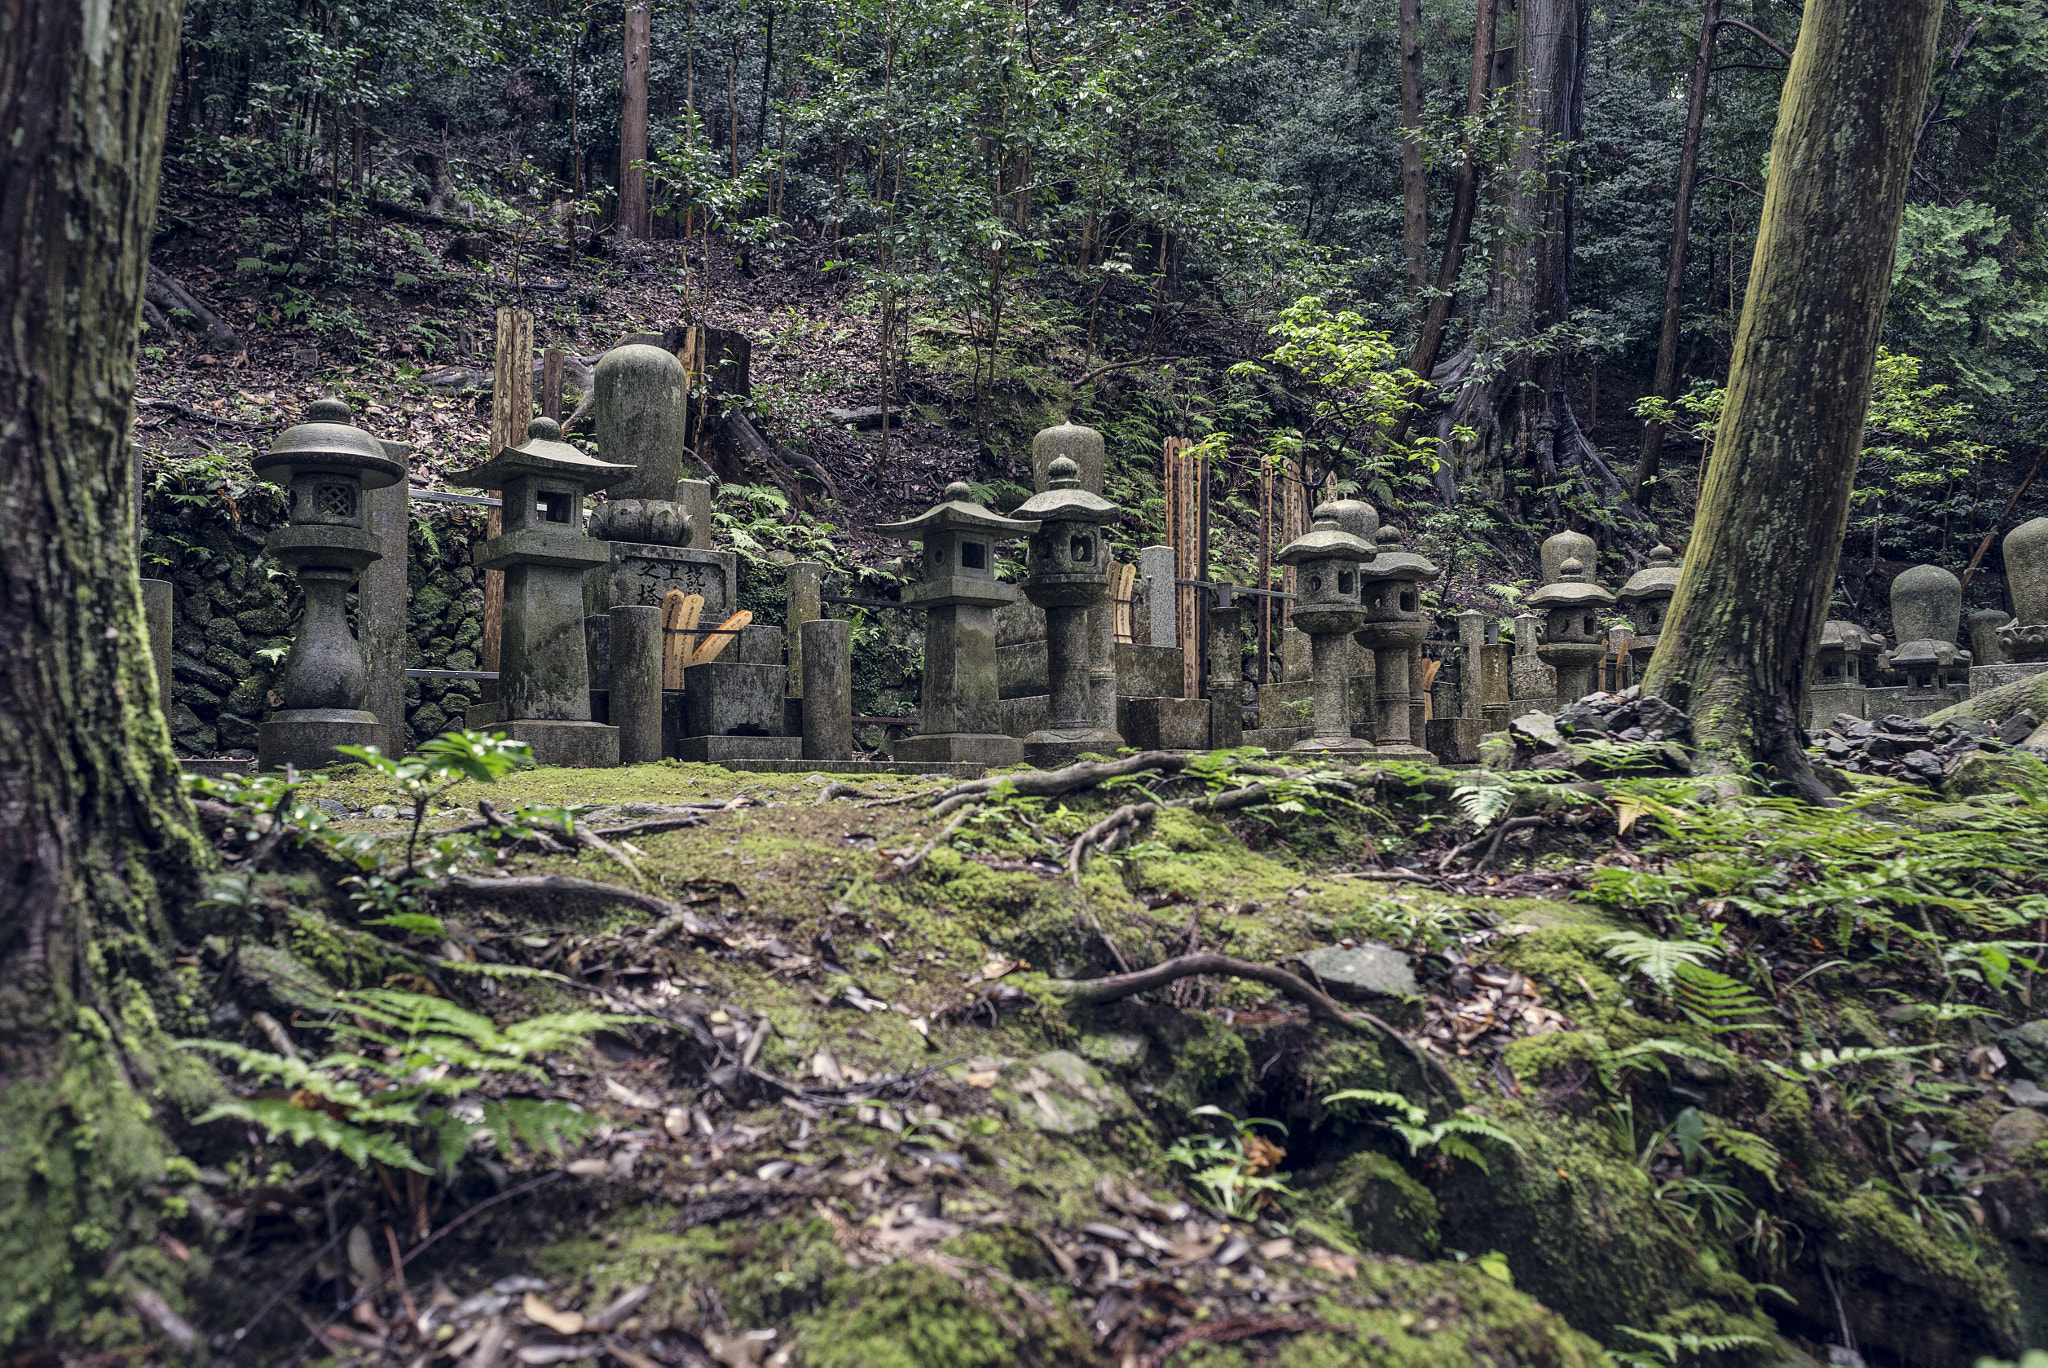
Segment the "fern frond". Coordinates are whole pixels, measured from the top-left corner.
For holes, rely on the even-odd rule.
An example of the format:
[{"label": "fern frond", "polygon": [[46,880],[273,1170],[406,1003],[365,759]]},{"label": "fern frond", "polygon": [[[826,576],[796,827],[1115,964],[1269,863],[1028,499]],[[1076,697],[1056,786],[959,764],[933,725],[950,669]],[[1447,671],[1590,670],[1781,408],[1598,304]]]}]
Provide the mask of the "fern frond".
[{"label": "fern frond", "polygon": [[1838,1050],[1801,1051],[1798,1057],[1800,1067],[1809,1074],[1824,1073],[1846,1066],[1910,1058],[1915,1055],[1938,1048],[1936,1044],[1909,1047],[1900,1046],[1878,1047],[1848,1047]]},{"label": "fern frond", "polygon": [[1515,797],[1515,790],[1507,784],[1463,784],[1454,788],[1452,796],[1454,803],[1477,830],[1484,831],[1495,820],[1512,807]]},{"label": "fern frond", "polygon": [[1320,1099],[1324,1106],[1345,1102],[1362,1102],[1388,1108],[1402,1114],[1410,1125],[1420,1126],[1427,1118],[1427,1110],[1418,1106],[1401,1094],[1387,1091],[1364,1089],[1347,1089],[1330,1094]]},{"label": "fern frond", "polygon": [[196,1119],[199,1125],[222,1118],[238,1119],[262,1126],[272,1140],[283,1136],[301,1144],[317,1144],[341,1154],[363,1167],[373,1159],[390,1166],[426,1173],[432,1172],[391,1136],[353,1126],[322,1111],[300,1107],[282,1099],[228,1099],[217,1103]]},{"label": "fern frond", "polygon": [[1634,932],[1617,932],[1599,937],[1600,941],[1610,947],[1603,952],[1609,957],[1644,975],[1664,991],[1670,991],[1681,964],[1697,966],[1710,959],[1718,958],[1719,952],[1712,947],[1698,942],[1661,940]]},{"label": "fern frond", "polygon": [[1772,1004],[1752,992],[1748,986],[1721,972],[1693,963],[1680,963],[1673,973],[1673,996],[1680,1010],[1700,1024],[1716,1031],[1776,1028],[1775,1023],[1757,1023],[1735,1020],[1771,1008]]}]

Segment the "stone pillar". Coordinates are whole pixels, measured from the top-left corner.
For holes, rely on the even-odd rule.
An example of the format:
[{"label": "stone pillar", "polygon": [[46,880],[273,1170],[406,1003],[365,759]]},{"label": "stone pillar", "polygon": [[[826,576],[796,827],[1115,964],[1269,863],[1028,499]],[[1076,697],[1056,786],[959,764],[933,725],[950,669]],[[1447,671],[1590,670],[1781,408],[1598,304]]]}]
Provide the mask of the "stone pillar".
[{"label": "stone pillar", "polygon": [[687,516],[689,524],[688,549],[709,551],[713,549],[713,511],[712,488],[708,481],[690,479],[679,481],[676,486],[675,500]]},{"label": "stone pillar", "polygon": [[789,697],[804,698],[803,641],[802,625],[822,617],[822,563],[799,560],[786,567],[786,598],[785,635],[787,647]]},{"label": "stone pillar", "polygon": [[653,606],[617,605],[609,616],[609,722],[618,730],[619,764],[628,765],[656,763],[663,757],[662,730],[662,609]]},{"label": "stone pillar", "polygon": [[1106,599],[1088,612],[1088,661],[1090,722],[1096,729],[1113,734],[1117,732],[1117,687],[1115,663],[1114,603]]},{"label": "stone pillar", "polygon": [[1543,618],[1536,614],[1517,615],[1513,656],[1510,668],[1511,713],[1519,714],[1533,711],[1549,713],[1556,710],[1558,689],[1556,671],[1538,656]]},{"label": "stone pillar", "polygon": [[852,759],[852,696],[850,654],[851,624],[846,620],[820,617],[805,621],[791,641],[802,661],[803,718],[802,755],[807,761],[842,762]]},{"label": "stone pillar", "polygon": [[1148,644],[1159,647],[1177,646],[1175,550],[1170,546],[1149,546],[1141,549],[1139,556],[1139,572],[1144,584],[1144,614],[1148,632]]},{"label": "stone pillar", "polygon": [[687,410],[687,376],[677,356],[660,347],[634,343],[612,349],[599,360],[592,380],[596,444],[604,462],[634,465],[635,474],[610,490],[610,498],[674,502],[686,440]]},{"label": "stone pillar", "polygon": [[1479,718],[1483,709],[1480,657],[1485,640],[1487,621],[1485,614],[1477,610],[1468,610],[1457,617],[1460,671],[1459,680],[1458,715],[1462,718]]},{"label": "stone pillar", "polygon": [[1609,628],[1607,635],[1607,647],[1613,663],[1607,667],[1612,670],[1611,689],[1617,693],[1629,686],[1629,652],[1634,633],[1627,627]]},{"label": "stone pillar", "polygon": [[385,755],[402,755],[407,747],[404,677],[406,665],[406,626],[410,603],[408,579],[409,484],[403,481],[367,494],[368,529],[380,538],[385,554],[362,571],[358,584],[357,622],[367,675],[365,707],[376,716],[389,739],[380,745]]},{"label": "stone pillar", "polygon": [[1419,640],[1408,645],[1406,666],[1409,689],[1409,735],[1411,739],[1425,736],[1429,709],[1428,695],[1422,687],[1423,676],[1422,665],[1423,653]]},{"label": "stone pillar", "polygon": [[1243,702],[1241,672],[1241,607],[1231,606],[1209,608],[1209,643],[1208,658],[1210,717],[1210,745],[1213,750],[1243,746]]},{"label": "stone pillar", "polygon": [[1283,629],[1281,637],[1282,678],[1284,682],[1305,682],[1314,678],[1309,635],[1291,625]]},{"label": "stone pillar", "polygon": [[1504,731],[1511,720],[1512,698],[1510,679],[1511,647],[1496,641],[1484,643],[1479,654],[1482,735]]}]

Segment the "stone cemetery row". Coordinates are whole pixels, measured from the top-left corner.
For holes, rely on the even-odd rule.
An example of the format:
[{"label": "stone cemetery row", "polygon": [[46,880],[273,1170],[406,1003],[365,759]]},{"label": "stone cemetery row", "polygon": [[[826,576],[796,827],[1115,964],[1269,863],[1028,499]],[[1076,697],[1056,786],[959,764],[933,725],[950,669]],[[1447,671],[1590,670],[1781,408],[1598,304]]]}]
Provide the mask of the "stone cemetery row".
[{"label": "stone cemetery row", "polygon": [[[1363,501],[1330,501],[1275,559],[1294,571],[1295,591],[1279,681],[1261,684],[1249,709],[1240,669],[1242,589],[1176,579],[1173,547],[1145,547],[1130,586],[1121,634],[1105,531],[1122,512],[1102,495],[1105,447],[1094,429],[1064,424],[1034,441],[1035,494],[1007,517],[978,505],[962,482],[920,516],[875,529],[922,546],[921,571],[900,602],[924,617],[923,697],[918,732],[896,743],[894,767],[958,771],[1025,762],[1046,767],[1121,747],[1199,749],[1247,745],[1334,756],[1475,762],[1482,735],[1602,688],[1622,688],[1653,650],[1681,572],[1665,547],[1615,593],[1592,581],[1592,539],[1563,531],[1542,544],[1541,582],[1507,645],[1485,614],[1465,612],[1447,660],[1425,661],[1421,582],[1439,574]],[[711,547],[711,487],[682,478],[687,385],[682,363],[660,347],[628,344],[605,355],[595,376],[599,461],[566,442],[551,419],[533,419],[527,438],[451,482],[500,496],[500,530],[473,551],[476,567],[504,575],[499,671],[465,721],[528,742],[542,763],[609,767],[673,757],[762,768],[848,766],[852,760],[850,622],[823,616],[821,566],[789,565],[787,621],[759,625],[737,610],[737,557]],[[289,524],[271,533],[265,549],[297,574],[306,608],[277,687],[283,703],[259,729],[259,766],[321,766],[341,743],[403,748],[405,451],[354,426],[345,403],[322,399],[253,462],[257,474],[289,490]],[[1891,589],[1896,648],[1847,621],[1825,625],[1811,716],[1924,716],[1982,690],[2048,668],[2048,518],[2012,531],[2004,548],[2017,616],[1971,613],[1964,650],[1961,582],[1933,565],[1906,571]],[[1188,689],[1183,667],[1191,601],[1207,616],[1206,688]],[[159,669],[169,656],[169,585],[144,584]],[[1028,573],[1021,586],[996,580],[997,543],[1024,540]],[[361,577],[362,645],[350,630],[345,597]],[[585,498],[608,492],[585,527]],[[1602,627],[1618,609],[1631,626]]]}]

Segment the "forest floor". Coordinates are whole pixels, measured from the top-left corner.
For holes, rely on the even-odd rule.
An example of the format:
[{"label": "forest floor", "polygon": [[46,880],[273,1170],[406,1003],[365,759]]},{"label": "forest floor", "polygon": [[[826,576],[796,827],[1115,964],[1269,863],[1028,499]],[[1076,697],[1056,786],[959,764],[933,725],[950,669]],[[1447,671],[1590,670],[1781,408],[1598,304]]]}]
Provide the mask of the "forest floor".
[{"label": "forest floor", "polygon": [[[420,881],[398,902],[343,879],[396,866],[411,827],[399,793],[359,766],[325,776],[304,839],[266,850],[256,915],[192,946],[192,975],[218,985],[206,1034],[258,1051],[331,1049],[293,1095],[378,1130],[336,1099],[376,1054],[346,1023],[399,990],[430,1013],[380,1037],[401,1063],[448,1045],[438,1003],[463,1003],[506,1029],[539,1013],[599,1012],[535,1074],[481,1072],[441,1099],[459,1117],[502,1103],[573,1103],[583,1122],[472,1139],[468,1156],[415,1176],[215,1121],[183,1136],[201,1171],[180,1236],[196,1277],[181,1312],[249,1362],[282,1362],[309,1349],[355,1363],[766,1365],[1819,1363],[1849,1341],[1873,1364],[1962,1364],[2044,1340],[2035,1230],[2048,1227],[2047,1048],[1998,1019],[2026,1020],[2034,975],[2018,945],[2048,906],[2048,779],[2037,764],[1978,794],[1868,778],[1832,813],[1724,797],[1699,780],[1281,765],[1219,753],[1073,781],[1058,795],[950,791],[935,777],[752,775],[677,763],[613,771],[537,770],[447,789],[429,805]],[[226,852],[248,854],[238,829],[278,797],[270,782],[209,788]],[[1163,804],[1122,848],[1073,864],[1074,841],[1127,802]],[[1207,972],[1093,1003],[1084,985],[1207,953]],[[270,1055],[232,1088],[252,1100],[283,1065]]]}]

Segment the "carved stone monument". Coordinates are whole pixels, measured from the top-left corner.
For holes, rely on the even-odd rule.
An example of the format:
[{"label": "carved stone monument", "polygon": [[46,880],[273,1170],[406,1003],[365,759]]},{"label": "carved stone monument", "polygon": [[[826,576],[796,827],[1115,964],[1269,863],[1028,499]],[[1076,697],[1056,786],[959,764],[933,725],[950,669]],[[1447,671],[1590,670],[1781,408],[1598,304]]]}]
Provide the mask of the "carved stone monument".
[{"label": "carved stone monument", "polygon": [[1661,634],[1682,570],[1669,547],[1659,544],[1650,551],[1649,564],[1635,573],[1616,595],[1617,604],[1630,616],[1633,635],[1628,646],[1629,655],[1638,670],[1647,665]]},{"label": "carved stone monument", "polygon": [[1415,740],[1415,678],[1411,672],[1417,648],[1429,632],[1429,623],[1419,606],[1419,581],[1436,576],[1438,569],[1423,556],[1404,550],[1399,530],[1382,526],[1376,534],[1376,554],[1367,570],[1362,592],[1365,621],[1354,638],[1374,651],[1379,723],[1376,746],[1383,757],[1428,761],[1436,758]]},{"label": "carved stone monument", "polygon": [[353,425],[347,404],[329,397],[310,406],[304,422],[285,431],[252,464],[258,476],[289,489],[290,524],[269,534],[265,550],[297,573],[304,599],[304,614],[277,686],[285,704],[258,727],[258,764],[262,769],[311,768],[334,762],[336,745],[389,745],[383,721],[365,707],[368,677],[362,652],[349,627],[345,597],[362,570],[385,554],[381,538],[367,528],[369,491],[391,486],[404,477],[404,467],[375,437]]},{"label": "carved stone monument", "polygon": [[1066,764],[1085,752],[1113,752],[1125,743],[1113,727],[1102,725],[1093,692],[1090,612],[1107,599],[1107,545],[1100,528],[1121,516],[1116,504],[1081,488],[1078,467],[1072,459],[1059,455],[1048,464],[1049,487],[1016,509],[1017,519],[1038,524],[1028,541],[1029,576],[1024,587],[1028,599],[1046,612],[1051,717],[1047,727],[1024,737],[1025,759],[1042,766]]},{"label": "carved stone monument", "polygon": [[875,532],[922,544],[922,577],[901,594],[904,605],[925,610],[924,664],[919,734],[897,742],[893,754],[902,760],[1013,765],[1024,759],[1024,743],[1002,733],[997,674],[995,609],[1019,601],[1021,591],[994,578],[995,543],[1034,533],[1037,522],[1005,518],[974,502],[966,482],[949,484],[940,503],[914,519],[877,526]]},{"label": "carved stone monument", "polygon": [[1599,622],[1599,611],[1613,606],[1616,596],[1588,578],[1585,568],[1575,556],[1563,562],[1558,580],[1539,589],[1528,601],[1530,607],[1544,609],[1546,613],[1538,655],[1557,671],[1557,704],[1567,706],[1594,690],[1596,670],[1607,650]]},{"label": "carved stone monument", "polygon": [[[1311,530],[1276,552],[1275,562],[1295,569],[1296,597],[1292,612],[1293,626],[1309,635],[1314,711],[1311,735],[1292,746],[1292,753],[1363,756],[1375,753],[1374,742],[1354,736],[1349,706],[1351,635],[1365,626],[1369,615],[1361,600],[1362,566],[1374,559],[1374,546],[1340,526],[1340,511],[1327,502],[1313,510]],[[1404,724],[1406,698],[1402,699]]]},{"label": "carved stone monument", "polygon": [[499,700],[468,709],[469,726],[498,728],[530,745],[540,764],[614,766],[619,763],[619,730],[593,721],[583,607],[583,575],[607,560],[607,548],[584,535],[582,503],[587,493],[619,484],[632,476],[632,468],[591,458],[561,439],[560,426],[551,419],[535,418],[525,445],[505,448],[483,466],[448,477],[450,485],[502,491],[502,532],[475,550],[477,568],[505,573]]},{"label": "carved stone monument", "polygon": [[1883,702],[1885,713],[1920,718],[1966,698],[1971,654],[1957,646],[1962,617],[1962,587],[1958,577],[1935,565],[1920,565],[1901,573],[1892,583],[1890,595],[1896,648],[1880,659],[1883,670],[1902,679],[1904,683],[1877,692],[1886,697],[1869,699],[1871,706]]}]

